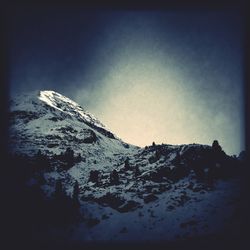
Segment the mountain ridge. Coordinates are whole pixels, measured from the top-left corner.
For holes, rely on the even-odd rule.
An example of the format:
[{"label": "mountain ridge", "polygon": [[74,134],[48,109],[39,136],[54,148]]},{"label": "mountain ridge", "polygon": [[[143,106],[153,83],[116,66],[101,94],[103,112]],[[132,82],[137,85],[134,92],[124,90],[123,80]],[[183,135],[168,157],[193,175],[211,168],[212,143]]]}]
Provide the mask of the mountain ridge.
[{"label": "mountain ridge", "polygon": [[[91,114],[83,109],[82,107],[68,98],[53,91],[37,91],[30,94],[19,95],[18,97],[11,100],[10,111],[10,137],[11,145],[19,144],[15,139],[16,138],[21,137],[16,134],[22,134],[24,130],[32,132],[34,137],[39,134],[42,136],[50,135],[52,140],[56,140],[56,135],[61,136],[56,131],[56,127],[75,138],[76,142],[81,143],[94,141],[96,140],[108,138],[117,142],[116,144],[126,146],[129,144],[123,142],[103,125],[100,121]],[[47,130],[45,132],[43,128],[47,126]],[[90,132],[89,136],[85,135]],[[12,135],[15,133],[16,137]],[[14,132],[18,130],[18,133]],[[50,151],[52,149],[46,149]],[[84,136],[84,131],[86,132]]]},{"label": "mountain ridge", "polygon": [[[94,242],[99,240],[108,241],[135,241],[139,238],[144,242],[149,239],[153,241],[162,240],[168,240],[173,241],[190,237],[221,233],[221,228],[225,227],[225,221],[230,221],[235,208],[240,186],[239,172],[244,172],[241,161],[236,158],[226,155],[216,140],[211,145],[191,144],[182,145],[154,144],[141,148],[125,143],[110,132],[100,121],[71,100],[53,91],[43,91],[28,95],[22,95],[11,101],[10,114],[10,150],[16,172],[25,177],[22,184],[28,189],[38,188],[48,201],[53,202],[59,189],[64,196],[77,198],[79,208],[78,223],[74,231],[73,235],[64,228],[64,231],[71,241]],[[61,207],[71,204],[67,203],[59,206],[62,211],[61,221],[68,212]],[[50,220],[57,215],[57,211],[51,215]]]}]

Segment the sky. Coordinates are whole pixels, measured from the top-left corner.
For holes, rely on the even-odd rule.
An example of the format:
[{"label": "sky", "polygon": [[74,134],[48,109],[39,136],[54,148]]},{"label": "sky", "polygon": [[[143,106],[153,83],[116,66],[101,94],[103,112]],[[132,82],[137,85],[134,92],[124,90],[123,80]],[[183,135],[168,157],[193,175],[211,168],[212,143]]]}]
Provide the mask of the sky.
[{"label": "sky", "polygon": [[218,140],[225,152],[231,155],[237,154],[244,149],[244,47],[243,21],[240,13],[230,10],[165,9],[161,10],[89,10],[78,8],[22,8],[11,10],[7,24],[8,29],[10,94],[38,90],[54,90],[76,101],[95,116],[120,138],[129,143],[141,146],[157,143],[178,144],[198,143],[211,145],[214,139]]}]

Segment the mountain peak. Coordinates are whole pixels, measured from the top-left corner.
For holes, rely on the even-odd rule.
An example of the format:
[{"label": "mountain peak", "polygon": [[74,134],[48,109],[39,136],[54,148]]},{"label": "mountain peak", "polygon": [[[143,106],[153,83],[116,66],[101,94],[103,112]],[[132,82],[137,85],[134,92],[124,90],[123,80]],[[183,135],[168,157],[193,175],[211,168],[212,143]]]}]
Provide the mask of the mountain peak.
[{"label": "mountain peak", "polygon": [[[38,150],[39,149],[53,153],[59,153],[63,151],[68,147],[71,147],[80,152],[84,147],[88,149],[90,145],[98,144],[105,148],[106,146],[118,149],[126,147],[128,145],[119,139],[109,130],[93,115],[85,110],[78,104],[69,98],[58,93],[52,90],[44,90],[42,91],[35,91],[16,95],[10,102],[10,133],[11,147],[17,151],[29,153],[34,153],[34,149]],[[89,152],[95,148],[93,147]]]},{"label": "mountain peak", "polygon": [[106,129],[106,128],[96,117],[85,110],[78,104],[67,97],[60,94],[54,91],[50,90],[44,90],[39,92],[39,94],[38,98],[45,103],[50,106],[62,112],[66,113],[70,115],[76,116],[81,118],[85,121],[94,125],[101,128]]}]

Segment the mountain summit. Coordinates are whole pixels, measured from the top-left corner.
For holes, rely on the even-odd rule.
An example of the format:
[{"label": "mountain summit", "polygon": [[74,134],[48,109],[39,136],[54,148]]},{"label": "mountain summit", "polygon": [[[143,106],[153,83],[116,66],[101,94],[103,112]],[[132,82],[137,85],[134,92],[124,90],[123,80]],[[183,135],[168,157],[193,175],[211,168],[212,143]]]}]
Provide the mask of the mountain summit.
[{"label": "mountain summit", "polygon": [[78,152],[91,147],[86,144],[89,144],[98,145],[99,148],[109,146],[108,150],[112,151],[110,147],[118,150],[129,146],[120,140],[110,131],[96,118],[75,102],[64,96],[54,91],[38,91],[19,95],[12,99],[10,103],[10,150],[16,152],[33,154],[39,149],[48,153],[60,153],[68,147],[71,147]]}]

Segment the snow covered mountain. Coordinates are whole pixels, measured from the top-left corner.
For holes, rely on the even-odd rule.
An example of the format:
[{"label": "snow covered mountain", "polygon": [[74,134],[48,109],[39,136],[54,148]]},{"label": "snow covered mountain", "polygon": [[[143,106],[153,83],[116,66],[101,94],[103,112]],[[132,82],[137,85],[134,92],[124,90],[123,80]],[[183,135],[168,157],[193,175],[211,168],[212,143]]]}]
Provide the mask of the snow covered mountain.
[{"label": "snow covered mountain", "polygon": [[[41,91],[19,95],[10,102],[10,138],[9,149],[12,154],[27,155],[29,165],[32,170],[25,182],[28,187],[39,186],[48,199],[53,199],[56,185],[60,181],[67,195],[74,196],[74,185],[77,181],[79,188],[79,199],[82,218],[79,223],[56,234],[58,238],[67,235],[67,240],[81,245],[87,242],[123,242],[142,242],[173,241],[195,237],[221,234],[226,232],[231,235],[236,231],[231,231],[230,224],[235,222],[235,212],[238,208],[237,202],[240,192],[240,180],[238,173],[241,168],[237,160],[226,155],[216,140],[212,146],[195,144],[183,145],[153,145],[142,148],[127,144],[118,138],[96,118],[70,99],[53,91]],[[34,168],[37,158],[41,159],[41,155],[46,156],[50,168]],[[71,149],[73,156],[71,164],[66,166],[64,154]],[[56,237],[53,232],[48,232],[46,237]],[[42,165],[46,165],[46,161],[42,161]]]},{"label": "snow covered mountain", "polygon": [[[74,151],[83,153],[87,156],[95,153],[96,149],[106,149],[105,152],[116,153],[128,147],[129,145],[121,141],[111,132],[96,118],[70,99],[53,91],[39,91],[26,94],[21,94],[12,99],[10,104],[10,150],[14,152],[25,153],[32,155],[39,149],[43,152],[50,154],[60,153],[70,146]],[[101,151],[97,153],[105,153]]]}]

